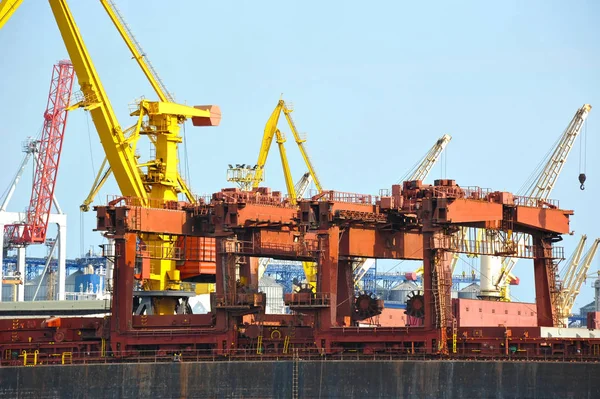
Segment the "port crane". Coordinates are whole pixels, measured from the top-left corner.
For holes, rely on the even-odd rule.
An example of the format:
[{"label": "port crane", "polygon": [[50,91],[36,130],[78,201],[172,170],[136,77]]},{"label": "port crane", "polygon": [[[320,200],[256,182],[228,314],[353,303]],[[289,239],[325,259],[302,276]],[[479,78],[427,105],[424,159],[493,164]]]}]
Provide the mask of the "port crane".
[{"label": "port crane", "polygon": [[[100,2],[127,46],[136,61],[161,102],[170,103],[175,103],[174,97],[168,90],[158,73],[147,56],[141,45],[132,32],[114,1],[110,0],[100,0]],[[90,211],[90,206],[101,188],[111,175],[112,171],[110,165],[105,157],[100,167],[91,189],[85,200],[81,204],[80,209],[85,212]],[[188,201],[194,202],[195,198],[180,174],[178,173],[177,178],[178,185]],[[134,151],[136,142],[132,136],[136,124],[123,132],[132,140],[132,144]],[[150,140],[154,140],[154,136],[149,136]]]},{"label": "port crane", "polygon": [[21,223],[5,226],[5,236],[9,237],[10,242],[15,245],[22,245],[37,244],[45,242],[50,213],[53,200],[68,112],[74,78],[73,67],[69,60],[59,62],[54,66],[46,110],[44,114],[43,130],[37,151],[37,158],[30,202],[26,212],[26,219]]},{"label": "port crane", "polygon": [[[65,293],[65,264],[64,260],[66,241],[66,218],[63,214],[54,196],[59,166],[74,78],[73,66],[69,60],[62,60],[53,66],[52,74],[46,109],[43,115],[44,120],[41,134],[39,140],[28,140],[24,145],[25,156],[0,209],[4,214],[0,222],[3,226],[3,247],[17,248],[18,270],[22,284],[25,277],[25,248],[30,245],[46,243],[47,230],[51,219],[58,224],[59,234],[58,239],[52,243],[50,254],[46,263],[46,270],[51,259],[51,254],[59,242],[59,265],[58,269],[59,277],[59,299],[64,299]],[[33,156],[34,162],[34,171],[32,188],[29,204],[22,219],[15,223],[4,224],[12,216],[8,213],[4,213],[26,166]],[[24,290],[20,289],[15,297],[20,301],[24,301]],[[10,280],[2,279],[3,283],[13,284],[16,290],[15,279]],[[57,211],[57,215],[51,215],[53,203]],[[0,268],[2,263],[2,256],[0,256]]]},{"label": "port crane", "polygon": [[[310,184],[312,179],[319,194],[322,192],[322,187],[319,179],[305,147],[306,137],[302,137],[298,131],[294,122],[291,116],[293,109],[290,104],[286,104],[281,98],[270,116],[265,126],[260,148],[257,162],[254,166],[243,164],[230,165],[227,174],[227,180],[231,182],[236,182],[242,190],[249,191],[258,187],[260,183],[264,180],[264,169],[273,140],[277,141],[289,199],[292,204],[296,204],[297,199],[302,197]],[[294,185],[284,144],[286,141],[286,137],[277,127],[281,113],[283,113],[285,117],[307,167],[309,171],[304,174],[300,180]]]},{"label": "port crane", "polygon": [[[547,161],[543,164],[543,168],[538,173],[534,172],[532,181],[523,197],[523,205],[532,206],[548,203],[549,197],[566,162],[567,158],[580,131],[592,108],[590,104],[585,104],[578,109],[567,127],[561,135]],[[514,278],[511,273],[518,259],[506,256],[502,257],[482,256],[481,261],[481,296],[487,298],[508,301],[508,286]],[[517,238],[518,245],[524,245],[525,235]],[[478,231],[478,240],[488,240],[481,235],[487,235],[482,231]],[[500,236],[501,241],[506,239]],[[464,234],[465,239],[469,234]]]},{"label": "port crane", "polygon": [[586,253],[583,255],[584,247],[587,237],[583,235],[565,268],[562,278],[562,284],[559,291],[557,301],[557,312],[558,316],[564,325],[568,326],[568,319],[572,314],[572,308],[579,293],[582,285],[586,278],[591,264],[595,256],[600,243],[600,239],[596,239]]},{"label": "port crane", "polygon": [[[159,101],[140,100],[135,111],[131,115],[137,117],[137,122],[127,130],[121,128],[72,15],[65,0],[48,0],[76,73],[83,98],[77,105],[90,112],[111,170],[122,194],[133,204],[141,208],[165,208],[170,203],[177,202],[179,193],[192,196],[179,175],[177,148],[182,141],[179,128],[190,117],[194,126],[216,126],[220,120],[220,109],[216,106],[187,106],[168,101],[169,96],[159,94]],[[180,299],[185,299],[195,293],[183,291],[179,271],[176,263],[175,248],[176,238],[168,234],[153,233],[139,235],[141,251],[144,255],[140,276],[143,288],[139,296],[152,305],[146,308],[148,313],[163,314],[173,314]],[[114,24],[121,26],[120,32],[139,65],[149,65],[136,40],[132,39],[128,42],[129,30],[117,17],[121,14],[115,12],[111,18]],[[153,159],[139,164],[135,151],[137,141],[143,135],[149,136],[155,150]],[[0,21],[4,24],[20,5],[21,1],[5,0],[0,3]],[[141,69],[156,91],[162,91],[163,86],[151,67]],[[104,7],[113,6],[113,2],[101,1]],[[126,131],[131,131],[129,136],[124,135]],[[178,295],[173,295],[173,291],[178,291]]]}]

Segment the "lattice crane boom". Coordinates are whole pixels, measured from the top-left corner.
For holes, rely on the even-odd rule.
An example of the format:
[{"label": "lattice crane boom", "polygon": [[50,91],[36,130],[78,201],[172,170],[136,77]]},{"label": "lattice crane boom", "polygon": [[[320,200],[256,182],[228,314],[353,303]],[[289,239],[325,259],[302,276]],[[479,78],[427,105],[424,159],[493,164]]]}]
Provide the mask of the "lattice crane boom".
[{"label": "lattice crane boom", "polygon": [[146,54],[132,32],[114,1],[110,0],[99,0],[113,23],[135,59],[138,63],[143,72],[162,102],[174,102],[174,98],[169,92],[148,58]]},{"label": "lattice crane boom", "polygon": [[303,198],[312,180],[312,175],[308,172],[306,172],[300,179],[296,184],[295,187],[296,196],[298,199]]},{"label": "lattice crane boom", "polygon": [[566,319],[571,315],[573,306],[582,285],[586,278],[590,266],[597,252],[600,243],[600,239],[596,239],[586,253],[582,255],[586,236],[584,235],[581,239],[569,262],[565,273],[563,277],[563,283],[557,298],[556,308],[559,317],[566,326],[567,322]]},{"label": "lattice crane boom", "polygon": [[584,250],[587,236],[583,234],[580,240],[567,264],[565,273],[562,279],[563,281],[563,288],[571,287],[576,279],[577,274],[580,269],[580,261]]},{"label": "lattice crane boom", "polygon": [[40,139],[29,206],[27,208],[25,221],[17,225],[11,225],[5,226],[10,232],[10,240],[13,244],[22,245],[41,243],[45,242],[47,230],[53,199],[65,130],[74,77],[73,65],[67,60],[63,60],[54,65],[46,110],[44,114],[44,121],[42,134]]},{"label": "lattice crane boom", "polygon": [[564,166],[575,140],[579,134],[584,123],[591,109],[591,105],[585,104],[578,109],[573,118],[565,130],[551,155],[543,168],[540,172],[535,182],[530,188],[525,196],[535,200],[547,201]]},{"label": "lattice crane boom", "polygon": [[579,294],[581,287],[587,276],[588,271],[593,260],[597,252],[600,243],[600,239],[596,239],[592,244],[590,248],[586,253],[581,263],[570,284],[563,286],[564,289],[568,290],[569,302],[571,309],[577,295]]},{"label": "lattice crane boom", "polygon": [[445,134],[440,138],[436,142],[426,154],[422,159],[415,169],[410,172],[404,180],[410,181],[419,180],[425,180],[447,145],[451,140],[451,135]]}]

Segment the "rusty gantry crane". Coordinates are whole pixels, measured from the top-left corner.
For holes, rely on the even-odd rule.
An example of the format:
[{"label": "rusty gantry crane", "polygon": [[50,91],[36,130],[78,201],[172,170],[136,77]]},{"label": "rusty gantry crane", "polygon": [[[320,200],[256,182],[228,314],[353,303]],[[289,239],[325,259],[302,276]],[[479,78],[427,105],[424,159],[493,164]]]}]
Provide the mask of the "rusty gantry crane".
[{"label": "rusty gantry crane", "polygon": [[[183,349],[208,348],[222,354],[234,355],[238,351],[260,345],[284,353],[291,345],[330,354],[352,348],[367,352],[421,348],[426,353],[448,353],[450,344],[454,353],[459,340],[462,350],[478,350],[499,339],[511,340],[506,328],[462,328],[454,322],[451,294],[450,252],[471,253],[474,246],[466,248],[464,239],[456,234],[461,225],[521,233],[528,236],[526,245],[519,245],[511,240],[482,242],[477,247],[478,254],[503,255],[533,259],[536,278],[536,296],[538,327],[510,329],[519,335],[516,345],[535,348],[540,344],[533,339],[541,327],[553,326],[554,312],[552,296],[556,295],[554,270],[557,262],[563,258],[562,248],[552,246],[569,228],[569,216],[573,213],[545,202],[532,205],[529,199],[478,188],[462,189],[452,180],[437,180],[433,186],[411,181],[392,186],[391,196],[381,197],[328,191],[293,206],[280,195],[253,193],[225,190],[214,194],[211,203],[172,209],[169,218],[158,210],[148,209],[148,219],[160,218],[162,232],[200,241],[215,238],[217,247],[216,291],[212,296],[211,315],[135,315],[132,289],[137,259],[136,238],[140,232],[153,229],[156,223],[138,223],[135,201],[123,198],[106,206],[97,207],[99,228],[115,240],[117,255],[111,341],[113,353],[122,357],[142,345],[164,346],[159,331],[171,334],[179,330],[177,347]],[[369,317],[380,311],[380,304],[356,303],[353,299],[351,262],[356,258],[422,259],[424,263],[423,322],[421,326],[405,328],[360,328],[357,322],[362,318]],[[295,314],[274,316],[264,315],[265,294],[258,291],[256,270],[249,261],[250,257],[271,257],[281,259],[313,261],[318,263],[317,292],[290,293],[285,300]],[[185,261],[209,261],[198,256],[188,252]],[[243,315],[255,315],[255,322],[245,322]],[[575,343],[580,347],[589,345],[588,339]],[[560,341],[558,345],[574,345]]]}]

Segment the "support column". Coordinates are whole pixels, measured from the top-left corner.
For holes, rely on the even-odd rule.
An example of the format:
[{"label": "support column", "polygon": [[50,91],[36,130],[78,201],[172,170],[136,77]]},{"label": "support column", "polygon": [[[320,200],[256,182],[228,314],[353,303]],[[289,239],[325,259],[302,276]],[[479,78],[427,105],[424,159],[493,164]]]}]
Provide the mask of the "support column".
[{"label": "support column", "polygon": [[453,318],[451,302],[452,273],[451,268],[451,256],[446,250],[447,237],[440,231],[431,231],[423,233],[424,241],[423,261],[424,267],[423,282],[425,309],[425,315],[424,326],[428,329],[437,329],[439,332],[439,341],[436,349],[443,353],[447,353],[447,329],[452,326],[452,322]]},{"label": "support column", "polygon": [[112,316],[114,320],[111,324],[113,332],[122,334],[128,332],[131,322],[133,311],[133,297],[134,275],[134,269],[136,257],[136,243],[137,237],[135,233],[127,233],[120,237],[115,239],[115,268],[114,283],[112,301]]},{"label": "support column", "polygon": [[61,217],[59,221],[57,221],[58,231],[58,296],[58,300],[65,300],[65,293],[66,271],[66,247],[67,239],[66,232],[67,226],[66,219],[66,215],[60,215]]},{"label": "support column", "polygon": [[[114,289],[114,279],[113,281],[115,264],[113,263],[115,258],[111,259],[107,259],[106,265],[105,278],[105,282],[104,286],[107,293],[112,293]],[[109,253],[115,254],[115,244],[113,239],[108,239],[108,243],[107,245]]]},{"label": "support column", "polygon": [[555,326],[555,310],[553,305],[556,294],[556,270],[552,257],[552,245],[548,240],[544,240],[539,237],[533,236],[534,252],[534,271],[535,289],[537,313],[538,327],[551,327]]},{"label": "support column", "polygon": [[24,295],[26,280],[27,282],[26,275],[26,247],[19,247],[17,250],[17,264],[18,270],[21,274],[22,284],[18,287],[17,296],[17,302],[24,302]]},{"label": "support column", "polygon": [[344,260],[342,261],[338,261],[338,270],[337,293],[336,303],[338,304],[336,309],[337,315],[337,323],[340,325],[348,326],[352,325],[352,319],[354,299],[354,295],[353,278],[351,261]]},{"label": "support column", "polygon": [[432,248],[433,234],[431,231],[423,234],[423,273],[422,280],[425,309],[424,314],[424,326],[426,330],[435,328],[435,316],[436,310],[432,292],[433,289],[432,284],[432,273],[434,266],[434,249]]},{"label": "support column", "polygon": [[339,266],[338,262],[339,254],[339,226],[329,228],[326,234],[319,234],[320,249],[321,251],[318,272],[319,280],[317,285],[318,289],[317,295],[329,295],[330,302],[330,306],[320,311],[319,319],[320,323],[319,328],[325,330],[337,325],[337,310],[338,276]]}]

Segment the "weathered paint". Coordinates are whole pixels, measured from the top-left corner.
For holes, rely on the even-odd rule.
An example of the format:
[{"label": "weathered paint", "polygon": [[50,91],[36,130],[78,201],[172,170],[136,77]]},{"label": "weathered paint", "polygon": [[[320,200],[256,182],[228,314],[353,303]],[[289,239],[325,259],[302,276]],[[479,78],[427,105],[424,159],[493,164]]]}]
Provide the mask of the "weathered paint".
[{"label": "weathered paint", "polygon": [[[573,398],[581,399],[600,397],[600,379],[596,378],[600,370],[600,363],[519,362],[393,361],[349,360],[340,361],[299,361],[298,374],[298,390],[300,398],[401,398],[405,397],[434,398]],[[142,397],[181,398],[195,397],[210,398],[292,398],[293,376],[293,363],[289,361],[226,362],[202,362],[19,367],[0,368],[0,398],[34,397],[55,398],[94,398],[101,397],[138,398]]]}]

